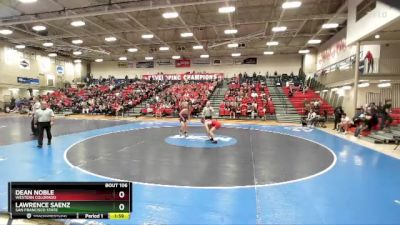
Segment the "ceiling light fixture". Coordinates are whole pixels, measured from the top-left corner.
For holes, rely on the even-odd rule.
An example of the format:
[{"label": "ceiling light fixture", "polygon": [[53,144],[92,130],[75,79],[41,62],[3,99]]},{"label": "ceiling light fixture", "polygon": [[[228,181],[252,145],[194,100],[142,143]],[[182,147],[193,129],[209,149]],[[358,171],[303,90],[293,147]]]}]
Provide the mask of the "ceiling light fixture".
[{"label": "ceiling light fixture", "polygon": [[163,18],[167,19],[171,19],[176,18],[180,15],[176,12],[166,12],[162,14]]},{"label": "ceiling light fixture", "polygon": [[95,59],[95,62],[103,62],[103,59]]},{"label": "ceiling light fixture", "polygon": [[282,32],[287,30],[287,27],[285,26],[282,26],[278,27],[274,27],[272,28],[272,32]]},{"label": "ceiling light fixture", "polygon": [[235,34],[239,31],[236,29],[228,29],[224,30],[224,33],[228,35],[229,34]]},{"label": "ceiling light fixture", "polygon": [[234,57],[240,57],[241,55],[241,53],[232,53],[231,56]]},{"label": "ceiling light fixture", "polygon": [[357,87],[363,88],[371,86],[370,85],[370,83],[361,83],[357,85],[359,86]]},{"label": "ceiling light fixture", "polygon": [[1,29],[0,32],[0,34],[5,35],[9,35],[13,33],[13,31],[8,29]]},{"label": "ceiling light fixture", "polygon": [[159,50],[162,51],[168,51],[170,48],[166,46],[162,46],[164,47],[159,47]]},{"label": "ceiling light fixture", "polygon": [[203,54],[205,55],[200,55],[200,58],[209,58],[209,55],[207,54]]},{"label": "ceiling light fixture", "polygon": [[70,23],[71,26],[78,27],[84,26],[87,24],[85,22],[81,20],[76,20],[78,21],[74,21]]},{"label": "ceiling light fixture", "polygon": [[308,41],[308,44],[320,44],[322,41],[318,39],[312,39]]},{"label": "ceiling light fixture", "polygon": [[144,39],[151,39],[155,36],[152,34],[144,34],[140,36]]},{"label": "ceiling light fixture", "polygon": [[154,59],[153,57],[149,56],[144,58],[146,59],[144,60],[150,61]]},{"label": "ceiling light fixture", "polygon": [[375,34],[375,39],[380,39],[380,35],[378,33],[376,36]]},{"label": "ceiling light fixture", "polygon": [[310,50],[306,49],[304,50],[299,50],[299,53],[302,54],[306,54],[310,53]]},{"label": "ceiling light fixture", "polygon": [[24,3],[33,3],[38,1],[36,0],[18,0],[19,2]]},{"label": "ceiling light fixture", "polygon": [[82,40],[78,39],[76,40],[72,40],[72,43],[78,45],[78,44],[82,44],[84,42]]},{"label": "ceiling light fixture", "polygon": [[272,55],[275,53],[272,51],[264,51],[264,55]]},{"label": "ceiling light fixture", "polygon": [[42,44],[44,47],[52,47],[54,44],[51,42],[46,42]]},{"label": "ceiling light fixture", "polygon": [[219,13],[230,13],[235,12],[236,8],[233,6],[226,6],[224,7],[220,7],[218,10]]},{"label": "ceiling light fixture", "polygon": [[106,37],[105,40],[107,42],[114,42],[118,39],[116,37],[110,36],[111,37]]},{"label": "ceiling light fixture", "polygon": [[188,37],[192,37],[193,35],[193,33],[191,32],[184,32],[186,33],[181,33],[180,36],[184,38]]},{"label": "ceiling light fixture", "polygon": [[136,48],[130,48],[126,51],[133,53],[133,52],[137,52],[139,50]]},{"label": "ceiling light fixture", "polygon": [[73,63],[79,63],[83,62],[79,59],[77,59],[73,61],[75,62]]},{"label": "ceiling light fixture", "polygon": [[36,31],[43,31],[47,29],[45,26],[41,25],[35,25],[37,26],[33,26],[32,29]]},{"label": "ceiling light fixture", "polygon": [[176,59],[174,60],[179,59],[182,57],[180,56],[172,56],[172,59]]},{"label": "ceiling light fixture", "polygon": [[82,52],[80,51],[75,51],[74,50],[73,55],[82,55]]},{"label": "ceiling light fixture", "polygon": [[19,49],[23,49],[27,46],[23,45],[16,45],[15,48]]},{"label": "ceiling light fixture", "polygon": [[327,24],[323,24],[322,27],[324,29],[333,29],[338,27],[340,25],[337,23],[325,23]]},{"label": "ceiling light fixture", "polygon": [[285,1],[282,5],[282,8],[285,9],[299,8],[302,4],[302,2],[300,1],[288,1],[286,3]]},{"label": "ceiling light fixture", "polygon": [[229,48],[236,48],[240,45],[237,43],[230,43],[226,46]]},{"label": "ceiling light fixture", "polygon": [[196,45],[194,46],[193,47],[194,50],[199,50],[205,48],[201,45]]},{"label": "ceiling light fixture", "polygon": [[279,42],[275,41],[269,41],[271,42],[267,42],[266,45],[269,46],[275,46],[279,45]]},{"label": "ceiling light fixture", "polygon": [[378,84],[379,89],[380,88],[384,88],[392,86],[391,85],[391,83],[382,83]]},{"label": "ceiling light fixture", "polygon": [[126,61],[127,59],[128,58],[123,56],[118,58],[120,59],[118,60],[122,61]]},{"label": "ceiling light fixture", "polygon": [[49,53],[48,56],[51,57],[56,57],[57,55],[57,53]]}]

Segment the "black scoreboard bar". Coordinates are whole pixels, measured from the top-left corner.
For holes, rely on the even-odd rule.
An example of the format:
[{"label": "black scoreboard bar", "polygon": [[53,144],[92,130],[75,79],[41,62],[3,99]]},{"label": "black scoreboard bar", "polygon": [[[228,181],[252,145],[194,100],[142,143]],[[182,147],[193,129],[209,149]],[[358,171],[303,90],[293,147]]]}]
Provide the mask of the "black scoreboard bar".
[{"label": "black scoreboard bar", "polygon": [[8,186],[9,192],[8,210],[11,218],[16,219],[115,219],[129,219],[132,209],[132,184],[129,182],[10,182]]}]

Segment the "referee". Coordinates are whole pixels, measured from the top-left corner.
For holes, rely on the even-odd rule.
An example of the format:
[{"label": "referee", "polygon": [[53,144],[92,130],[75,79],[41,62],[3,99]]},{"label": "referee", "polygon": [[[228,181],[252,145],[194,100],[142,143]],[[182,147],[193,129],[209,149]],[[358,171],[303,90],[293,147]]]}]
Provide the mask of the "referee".
[{"label": "referee", "polygon": [[54,123],[54,113],[52,109],[48,108],[48,107],[47,103],[43,101],[42,103],[41,101],[41,108],[35,111],[35,125],[38,129],[38,146],[36,147],[42,148],[43,144],[43,140],[44,130],[46,130],[47,137],[48,141],[48,145],[51,145],[51,141],[52,137],[51,132],[51,127]]}]

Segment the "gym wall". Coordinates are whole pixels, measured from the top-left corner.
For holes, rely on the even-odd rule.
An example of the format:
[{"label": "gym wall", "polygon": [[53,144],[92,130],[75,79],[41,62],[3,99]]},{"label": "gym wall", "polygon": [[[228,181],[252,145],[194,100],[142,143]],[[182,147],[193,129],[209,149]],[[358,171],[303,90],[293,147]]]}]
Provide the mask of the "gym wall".
[{"label": "gym wall", "polygon": [[[126,75],[133,77],[137,75],[139,78],[145,74],[155,74],[161,72],[165,74],[172,73],[181,73],[194,71],[207,72],[221,72],[225,74],[225,77],[231,77],[241,72],[246,72],[250,74],[254,72],[264,74],[267,72],[272,75],[276,70],[279,74],[284,73],[290,74],[292,72],[297,74],[301,66],[301,55],[296,54],[294,55],[281,55],[263,56],[257,57],[258,61],[257,64],[227,64],[228,59],[222,59],[222,65],[193,65],[193,59],[191,67],[185,68],[176,68],[174,64],[174,60],[171,59],[172,65],[165,65],[167,66],[158,65],[157,60],[154,63],[155,68],[136,68],[136,61],[130,62],[125,62],[129,65],[128,68],[122,68],[117,65],[122,62],[112,61],[98,63],[94,62],[91,65],[91,73],[95,79],[101,76],[104,78],[112,75],[118,78],[122,78]],[[229,61],[233,62],[232,57]],[[212,59],[210,59],[211,63]]]},{"label": "gym wall", "polygon": [[[17,98],[25,97],[29,97],[28,88],[32,88],[35,94],[46,90],[50,90],[56,87],[62,87],[65,82],[72,83],[73,79],[81,80],[81,77],[87,75],[86,64],[76,64],[72,62],[72,59],[62,57],[50,58],[47,55],[48,53],[27,48],[26,49],[18,50],[9,44],[1,43],[0,44],[0,108],[13,96]],[[26,82],[26,83],[18,82],[18,77],[23,78],[26,80],[33,79],[38,79],[40,84]]]}]

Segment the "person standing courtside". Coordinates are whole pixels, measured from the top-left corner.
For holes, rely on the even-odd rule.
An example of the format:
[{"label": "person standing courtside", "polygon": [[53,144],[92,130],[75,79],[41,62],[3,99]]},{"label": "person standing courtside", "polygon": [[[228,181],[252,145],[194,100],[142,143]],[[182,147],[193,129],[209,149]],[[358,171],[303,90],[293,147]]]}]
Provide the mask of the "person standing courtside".
[{"label": "person standing courtside", "polygon": [[32,136],[33,135],[38,135],[37,127],[36,129],[35,127],[35,114],[38,109],[40,109],[41,106],[39,98],[38,100],[37,98],[32,106],[31,113],[32,118],[31,123]]},{"label": "person standing courtside", "polygon": [[48,145],[51,145],[52,134],[51,133],[51,126],[54,125],[54,113],[52,109],[48,108],[48,107],[47,103],[43,101],[41,104],[41,108],[37,110],[36,109],[35,118],[35,125],[38,129],[38,145],[37,147],[41,148],[43,145],[43,140],[44,130],[46,130],[47,137],[48,141]]},{"label": "person standing courtside", "polygon": [[333,130],[336,130],[337,129],[337,125],[341,122],[342,114],[344,114],[344,112],[342,108],[342,106],[339,106],[335,108],[334,111],[334,126]]}]

